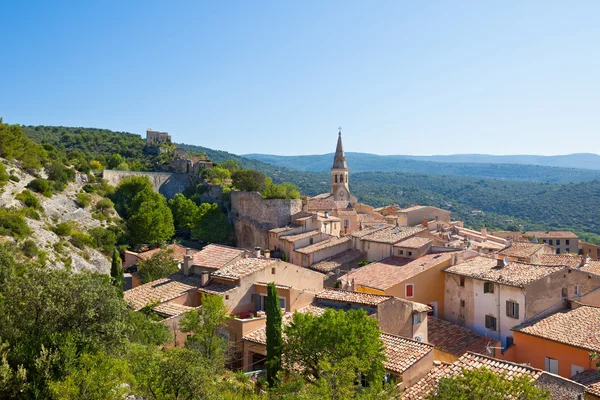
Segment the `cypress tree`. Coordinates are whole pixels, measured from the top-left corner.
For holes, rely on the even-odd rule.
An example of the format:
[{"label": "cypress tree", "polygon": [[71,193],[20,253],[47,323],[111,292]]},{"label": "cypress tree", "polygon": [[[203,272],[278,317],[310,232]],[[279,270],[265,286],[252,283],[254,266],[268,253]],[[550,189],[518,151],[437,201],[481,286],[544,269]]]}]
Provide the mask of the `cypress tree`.
[{"label": "cypress tree", "polygon": [[116,248],[113,251],[111,267],[111,278],[112,282],[119,290],[123,291],[123,285],[124,273],[123,269],[120,264],[120,259],[119,254]]},{"label": "cypress tree", "polygon": [[278,295],[276,287],[274,283],[269,283],[267,288],[266,309],[266,343],[267,351],[266,360],[267,380],[269,387],[273,387],[276,383],[277,375],[281,367],[281,359],[283,339],[282,338],[282,319]]}]

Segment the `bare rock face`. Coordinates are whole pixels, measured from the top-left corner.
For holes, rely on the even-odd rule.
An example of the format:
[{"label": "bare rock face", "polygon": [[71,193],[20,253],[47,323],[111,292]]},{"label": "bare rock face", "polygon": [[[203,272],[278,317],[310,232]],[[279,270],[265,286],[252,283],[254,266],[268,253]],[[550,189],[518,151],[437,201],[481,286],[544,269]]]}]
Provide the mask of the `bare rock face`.
[{"label": "bare rock face", "polygon": [[[91,229],[101,227],[105,228],[109,225],[92,217],[91,205],[84,209],[79,206],[76,201],[76,195],[81,192],[83,185],[89,182],[86,174],[77,174],[76,181],[68,184],[65,190],[61,193],[55,194],[50,198],[34,193],[41,203],[44,212],[39,212],[41,218],[38,220],[27,218],[27,223],[33,232],[29,238],[35,242],[39,249],[47,252],[48,265],[53,268],[64,268],[66,262],[76,273],[85,270],[106,274],[110,273],[110,260],[100,252],[91,248],[79,249],[69,243],[68,238],[61,238],[50,229],[60,222],[72,222],[79,231],[86,233]],[[19,178],[19,182],[8,181],[0,191],[0,208],[20,208],[24,205],[14,197],[24,190],[28,183],[33,180],[33,176],[19,169],[17,165],[8,161],[0,159],[7,167],[8,171]]]}]

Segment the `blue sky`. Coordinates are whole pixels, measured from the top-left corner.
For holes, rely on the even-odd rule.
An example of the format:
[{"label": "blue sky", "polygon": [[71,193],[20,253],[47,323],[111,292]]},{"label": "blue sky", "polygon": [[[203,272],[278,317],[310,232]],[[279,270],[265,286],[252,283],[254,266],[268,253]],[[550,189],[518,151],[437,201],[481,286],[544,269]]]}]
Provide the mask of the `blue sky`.
[{"label": "blue sky", "polygon": [[21,1],[0,3],[0,116],[8,123],[97,127],[143,134],[148,127],[172,133],[174,140],[238,153],[317,154],[334,152],[338,124],[343,127],[345,150],[387,154],[443,154],[466,153],[514,154],[564,154],[576,152],[600,152],[600,30],[598,1],[530,1],[524,2],[454,1],[405,2],[401,1],[235,1]]}]

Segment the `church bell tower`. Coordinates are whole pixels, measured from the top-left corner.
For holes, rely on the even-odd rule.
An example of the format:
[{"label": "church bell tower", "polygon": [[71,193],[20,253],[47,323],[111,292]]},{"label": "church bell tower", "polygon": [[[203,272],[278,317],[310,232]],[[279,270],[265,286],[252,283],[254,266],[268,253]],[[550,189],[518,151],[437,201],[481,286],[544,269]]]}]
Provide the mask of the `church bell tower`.
[{"label": "church bell tower", "polygon": [[331,185],[331,193],[333,196],[334,201],[348,201],[351,199],[348,183],[349,170],[347,166],[346,159],[343,149],[341,134],[341,126],[338,133],[338,139],[333,165],[331,169],[332,178]]}]

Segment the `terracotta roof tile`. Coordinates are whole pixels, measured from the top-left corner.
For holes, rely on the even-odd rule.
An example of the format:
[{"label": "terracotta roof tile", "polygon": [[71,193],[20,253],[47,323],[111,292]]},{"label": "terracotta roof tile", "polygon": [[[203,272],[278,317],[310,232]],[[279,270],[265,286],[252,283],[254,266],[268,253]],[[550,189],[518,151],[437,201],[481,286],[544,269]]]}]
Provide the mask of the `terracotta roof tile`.
[{"label": "terracotta roof tile", "polygon": [[309,254],[328,248],[349,242],[351,238],[347,237],[339,237],[341,238],[334,237],[330,238],[330,239],[315,243],[311,245],[301,248],[294,250],[297,252],[303,254]]},{"label": "terracotta roof tile", "polygon": [[309,231],[296,234],[281,236],[280,239],[283,239],[292,242],[303,239],[312,237],[321,234],[321,232],[317,230],[313,230]]},{"label": "terracotta roof tile", "polygon": [[124,299],[137,311],[144,307],[150,302],[155,301],[164,302],[183,295],[189,292],[197,290],[201,285],[201,277],[197,275],[186,276],[179,272],[152,282],[147,283],[124,292]]},{"label": "terracotta roof tile", "polygon": [[250,258],[243,258],[221,268],[213,273],[213,276],[234,279],[238,279],[263,269],[272,264],[279,261],[278,259],[249,257]]},{"label": "terracotta roof tile", "polygon": [[477,353],[481,353],[485,354],[489,343],[494,341],[488,337],[478,334],[471,330],[441,319],[429,316],[428,319],[428,341],[442,351],[447,352],[459,357],[469,351]]},{"label": "terracotta roof tile", "polygon": [[359,213],[358,216],[359,221],[365,223],[379,223],[384,222],[384,217],[382,216],[378,216],[370,214],[364,213]]},{"label": "terracotta roof tile", "polygon": [[384,363],[386,370],[402,374],[409,368],[428,354],[433,351],[433,346],[429,344],[419,342],[409,339],[385,333],[381,333],[381,339],[384,345],[384,352],[388,359]]},{"label": "terracotta roof tile", "polygon": [[573,376],[570,378],[574,381],[582,384],[586,386],[586,392],[596,396],[600,397],[600,374],[598,370],[586,370]]},{"label": "terracotta roof tile", "polygon": [[247,250],[216,244],[209,244],[201,250],[193,255],[193,265],[206,268],[217,269],[221,268],[230,262],[243,255]]},{"label": "terracotta roof tile", "polygon": [[435,267],[449,260],[455,253],[434,254],[429,254],[414,260],[412,259],[396,257],[390,257],[378,262],[366,265],[339,278],[348,282],[352,282],[352,279],[357,284],[384,291],[421,273],[427,270]]},{"label": "terracotta roof tile", "polygon": [[389,243],[391,244],[396,243],[415,235],[420,232],[424,231],[428,228],[418,227],[386,227],[386,228],[378,230],[369,235],[363,237],[362,239],[366,241],[371,241],[383,243]]},{"label": "terracotta roof tile", "polygon": [[561,239],[563,238],[574,239],[578,239],[578,237],[575,233],[568,231],[529,231],[523,233],[522,236],[527,237],[534,237],[534,235],[537,239],[544,238],[557,238]]},{"label": "terracotta roof tile", "polygon": [[510,257],[516,257],[523,258],[530,257],[548,245],[538,243],[520,242],[513,242],[510,246],[500,251],[499,254]]},{"label": "terracotta roof tile", "polygon": [[455,265],[446,269],[446,272],[482,280],[494,282],[511,286],[523,287],[544,277],[563,269],[565,267],[560,267],[537,265],[518,262],[509,262],[508,266],[497,268],[497,262],[494,258],[479,256]]},{"label": "terracotta roof tile", "polygon": [[366,293],[337,289],[332,289],[328,288],[318,292],[315,296],[315,300],[324,300],[337,302],[352,303],[371,307],[375,307],[381,303],[392,298],[392,296],[370,294]]},{"label": "terracotta roof tile", "polygon": [[338,254],[334,256],[321,261],[308,267],[313,270],[324,273],[331,272],[339,268],[346,263],[350,263],[357,260],[361,257],[362,253],[360,250],[354,249],[349,249]]},{"label": "terracotta roof tile", "polygon": [[394,246],[407,248],[418,249],[434,241],[430,238],[416,237],[412,237],[408,239],[407,239],[395,244]]},{"label": "terracotta roof tile", "polygon": [[[157,254],[164,249],[169,249],[173,250],[172,256],[176,261],[182,262],[188,248],[177,244],[171,244],[162,248],[158,248],[137,254],[138,258],[143,259],[141,260],[146,260],[152,257]],[[191,254],[195,254],[198,250],[189,249]]]},{"label": "terracotta roof tile", "polygon": [[513,330],[523,333],[591,351],[600,351],[600,308],[589,306],[581,306],[575,309],[558,312],[542,319],[515,327]]},{"label": "terracotta roof tile", "polygon": [[353,231],[351,234],[352,236],[357,238],[361,238],[374,233],[375,232],[389,227],[389,225],[387,225],[383,224],[382,226],[374,227],[365,227],[364,229],[360,230]]},{"label": "terracotta roof tile", "polygon": [[157,313],[167,318],[173,317],[184,313],[190,310],[194,309],[194,307],[187,306],[179,304],[174,303],[170,303],[166,302],[168,303],[163,303],[152,309]]}]

